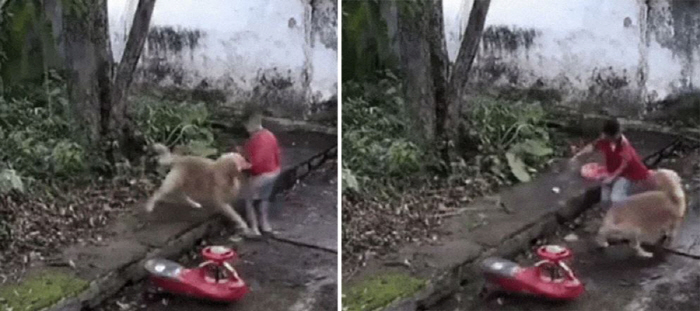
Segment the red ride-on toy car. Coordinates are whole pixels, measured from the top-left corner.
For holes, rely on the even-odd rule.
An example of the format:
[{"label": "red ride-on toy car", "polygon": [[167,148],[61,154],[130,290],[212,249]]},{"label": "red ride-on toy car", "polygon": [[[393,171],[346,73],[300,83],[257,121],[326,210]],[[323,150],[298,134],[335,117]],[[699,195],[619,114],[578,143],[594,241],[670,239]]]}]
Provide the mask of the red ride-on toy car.
[{"label": "red ride-on toy car", "polygon": [[206,260],[196,268],[188,269],[177,263],[166,259],[150,259],[144,265],[150,276],[150,280],[157,289],[170,293],[184,295],[207,300],[229,303],[239,300],[245,296],[249,291],[247,286],[229,262],[237,258],[236,254],[232,249],[222,246],[210,246],[202,249],[202,257]]},{"label": "red ride-on toy car", "polygon": [[486,284],[480,294],[481,297],[486,299],[496,292],[507,292],[533,295],[553,300],[572,300],[580,296],[584,291],[584,286],[574,274],[565,261],[571,259],[573,254],[569,249],[555,245],[546,245],[537,249],[537,255],[542,259],[531,267],[522,267],[516,263],[502,258],[488,258],[483,261],[481,267],[486,278]]}]

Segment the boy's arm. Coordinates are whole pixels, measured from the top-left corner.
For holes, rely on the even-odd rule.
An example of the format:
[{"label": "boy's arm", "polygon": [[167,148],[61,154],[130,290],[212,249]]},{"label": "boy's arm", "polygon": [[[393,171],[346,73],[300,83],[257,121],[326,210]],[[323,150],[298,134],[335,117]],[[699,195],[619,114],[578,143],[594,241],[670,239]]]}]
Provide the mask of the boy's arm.
[{"label": "boy's arm", "polygon": [[595,151],[595,144],[598,142],[594,142],[587,145],[581,150],[572,157],[571,160],[572,162],[576,161],[581,157],[585,155],[589,154]]}]

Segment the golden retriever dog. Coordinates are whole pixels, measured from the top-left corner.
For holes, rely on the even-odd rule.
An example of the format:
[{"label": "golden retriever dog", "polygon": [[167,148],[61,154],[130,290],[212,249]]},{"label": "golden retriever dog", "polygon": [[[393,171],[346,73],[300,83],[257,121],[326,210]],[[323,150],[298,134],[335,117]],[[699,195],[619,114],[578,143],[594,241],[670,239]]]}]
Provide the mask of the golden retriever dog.
[{"label": "golden retriever dog", "polygon": [[686,212],[686,198],[680,177],[676,172],[666,169],[659,169],[654,172],[652,177],[656,187],[652,190],[633,195],[613,206],[607,211],[597,235],[596,240],[599,246],[604,248],[609,245],[608,240],[628,240],[639,256],[648,258],[653,257],[653,254],[642,249],[641,243],[657,244],[664,237],[666,243],[672,241],[676,234]]},{"label": "golden retriever dog", "polygon": [[145,206],[147,213],[152,212],[157,202],[162,201],[185,204],[195,208],[201,208],[203,204],[214,207],[240,227],[244,231],[248,231],[248,226],[230,204],[238,195],[242,186],[244,175],[242,171],[250,168],[251,164],[247,162],[243,156],[238,153],[227,153],[220,156],[216,161],[202,157],[177,155],[170,152],[168,148],[161,144],[156,144],[152,147],[158,154],[158,164],[171,168],[159,189],[150,197]]}]

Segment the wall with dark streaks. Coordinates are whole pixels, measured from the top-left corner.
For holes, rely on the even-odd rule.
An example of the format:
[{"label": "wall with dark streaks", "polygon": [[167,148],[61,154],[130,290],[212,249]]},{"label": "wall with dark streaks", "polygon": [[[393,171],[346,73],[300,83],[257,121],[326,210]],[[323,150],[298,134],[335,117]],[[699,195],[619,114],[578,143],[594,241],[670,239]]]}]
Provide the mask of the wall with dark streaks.
[{"label": "wall with dark streaks", "polygon": [[[225,95],[226,101],[231,104],[252,101],[260,104],[276,115],[300,118],[325,105],[319,105],[335,99],[337,86],[337,2],[332,0],[297,0],[285,1],[263,0],[158,0],[156,5],[147,42],[139,64],[136,82],[217,92]],[[120,57],[125,44],[126,37],[138,0],[109,0],[110,28],[115,59]]]},{"label": "wall with dark streaks", "polygon": [[[481,45],[470,78],[470,88],[513,88],[557,91],[564,103],[585,112],[602,112],[620,115],[640,115],[654,107],[653,103],[697,91],[700,80],[700,1],[678,0],[598,0],[576,1],[544,0],[492,0]],[[445,18],[450,58],[454,61],[473,0],[445,0]]]}]

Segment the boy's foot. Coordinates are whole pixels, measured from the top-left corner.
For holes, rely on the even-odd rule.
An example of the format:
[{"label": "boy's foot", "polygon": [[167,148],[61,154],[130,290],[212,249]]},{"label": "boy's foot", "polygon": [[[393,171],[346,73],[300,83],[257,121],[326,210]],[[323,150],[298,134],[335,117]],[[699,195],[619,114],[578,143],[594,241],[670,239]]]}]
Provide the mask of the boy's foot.
[{"label": "boy's foot", "polygon": [[273,230],[272,228],[268,228],[262,229],[261,227],[261,232],[265,235],[274,237],[275,236],[279,233],[278,232]]},{"label": "boy's foot", "polygon": [[250,228],[245,228],[239,230],[236,235],[239,235],[247,239],[254,239],[259,238],[262,236],[260,232],[256,229]]}]

